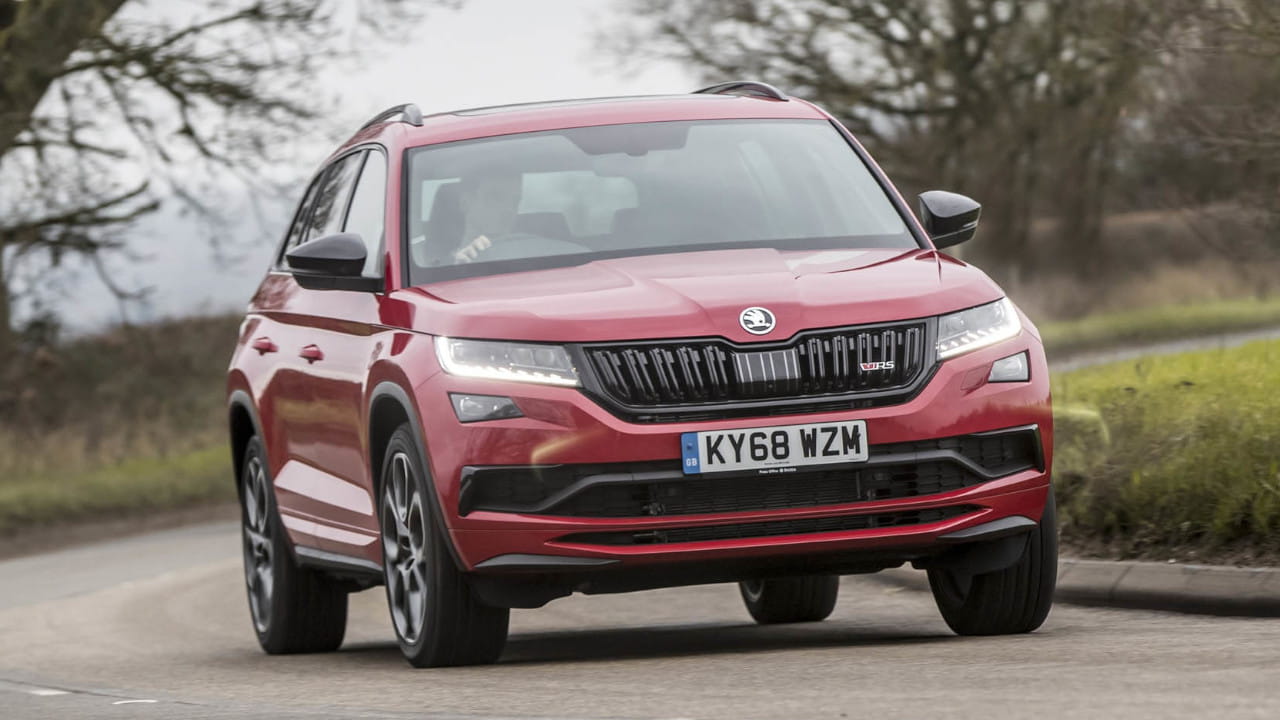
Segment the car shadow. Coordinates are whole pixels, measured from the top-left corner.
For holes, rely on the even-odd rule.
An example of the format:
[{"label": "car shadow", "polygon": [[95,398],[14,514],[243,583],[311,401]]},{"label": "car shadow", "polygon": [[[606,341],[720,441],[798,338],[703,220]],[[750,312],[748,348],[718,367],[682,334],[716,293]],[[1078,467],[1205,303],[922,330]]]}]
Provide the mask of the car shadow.
[{"label": "car shadow", "polygon": [[[565,630],[513,634],[509,639],[499,665],[517,665],[588,661],[664,658],[703,655],[758,653],[838,647],[865,647],[958,641],[952,634],[890,631],[847,623],[828,622],[777,626],[760,626],[748,623],[716,623],[611,629]],[[380,663],[385,655],[402,664],[398,647],[393,643],[352,643],[343,647],[339,655],[365,662],[377,657]]]}]

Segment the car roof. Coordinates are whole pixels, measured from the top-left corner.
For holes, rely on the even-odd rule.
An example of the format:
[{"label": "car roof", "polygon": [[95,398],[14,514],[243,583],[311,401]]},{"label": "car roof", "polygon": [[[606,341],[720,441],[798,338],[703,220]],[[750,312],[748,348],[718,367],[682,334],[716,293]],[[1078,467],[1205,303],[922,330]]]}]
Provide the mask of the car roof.
[{"label": "car roof", "polygon": [[825,112],[808,102],[793,98],[781,100],[753,95],[696,94],[587,98],[470,108],[422,116],[420,125],[410,122],[379,122],[361,129],[344,147],[381,137],[384,143],[401,147],[411,147],[509,134],[599,125],[673,121],[737,119],[802,119],[829,120]]}]

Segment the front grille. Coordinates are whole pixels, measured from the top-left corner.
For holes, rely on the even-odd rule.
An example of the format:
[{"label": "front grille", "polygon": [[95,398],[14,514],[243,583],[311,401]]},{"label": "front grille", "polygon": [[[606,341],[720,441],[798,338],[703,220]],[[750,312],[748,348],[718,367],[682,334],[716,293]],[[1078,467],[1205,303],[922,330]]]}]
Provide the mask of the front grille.
[{"label": "front grille", "polygon": [[1038,433],[1034,428],[1020,428],[1001,432],[871,446],[868,463],[834,468],[818,466],[781,474],[683,475],[679,460],[633,463],[542,466],[502,466],[467,468],[464,472],[459,512],[465,514],[477,510],[574,517],[633,517],[689,515],[812,507],[925,496],[962,489],[988,480],[1040,466]]},{"label": "front grille", "polygon": [[909,511],[822,518],[815,518],[641,531],[602,532],[573,534],[560,538],[559,542],[598,545],[634,545],[683,543],[768,537],[887,528],[935,523],[978,510],[975,506],[955,506]]},{"label": "front grille", "polygon": [[681,420],[717,407],[754,403],[775,407],[845,398],[873,396],[894,402],[917,385],[933,360],[928,321],[917,321],[804,332],[784,343],[737,345],[721,339],[701,339],[582,346],[591,375],[590,388],[616,409],[643,415],[642,420],[654,420],[645,411],[681,412]]}]

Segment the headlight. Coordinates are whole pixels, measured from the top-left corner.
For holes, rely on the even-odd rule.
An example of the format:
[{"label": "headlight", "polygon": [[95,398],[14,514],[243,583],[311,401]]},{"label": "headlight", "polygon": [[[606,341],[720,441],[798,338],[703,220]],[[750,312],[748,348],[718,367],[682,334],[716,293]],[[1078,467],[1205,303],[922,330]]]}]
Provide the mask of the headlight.
[{"label": "headlight", "polygon": [[436,338],[436,350],[440,363],[446,372],[459,376],[570,386],[578,386],[578,375],[565,348],[557,345],[455,339],[441,336]]},{"label": "headlight", "polygon": [[1019,316],[1012,302],[1007,297],[995,302],[946,315],[940,317],[937,347],[939,358],[944,359],[965,353],[1015,337],[1021,330]]}]

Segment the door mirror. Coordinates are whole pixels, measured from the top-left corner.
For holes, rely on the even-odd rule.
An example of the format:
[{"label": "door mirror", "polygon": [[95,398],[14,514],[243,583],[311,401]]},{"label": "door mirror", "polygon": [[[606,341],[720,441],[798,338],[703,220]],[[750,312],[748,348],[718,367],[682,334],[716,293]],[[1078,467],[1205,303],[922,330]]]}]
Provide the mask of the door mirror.
[{"label": "door mirror", "polygon": [[286,262],[293,276],[301,286],[308,289],[333,290],[377,291],[383,288],[382,278],[363,277],[362,273],[366,262],[367,250],[362,238],[356,233],[339,233],[318,238],[295,247],[286,253]]},{"label": "door mirror", "polygon": [[919,196],[920,219],[935,247],[940,249],[956,245],[970,239],[975,235],[981,210],[981,205],[969,197],[959,194],[936,190],[923,193]]}]

